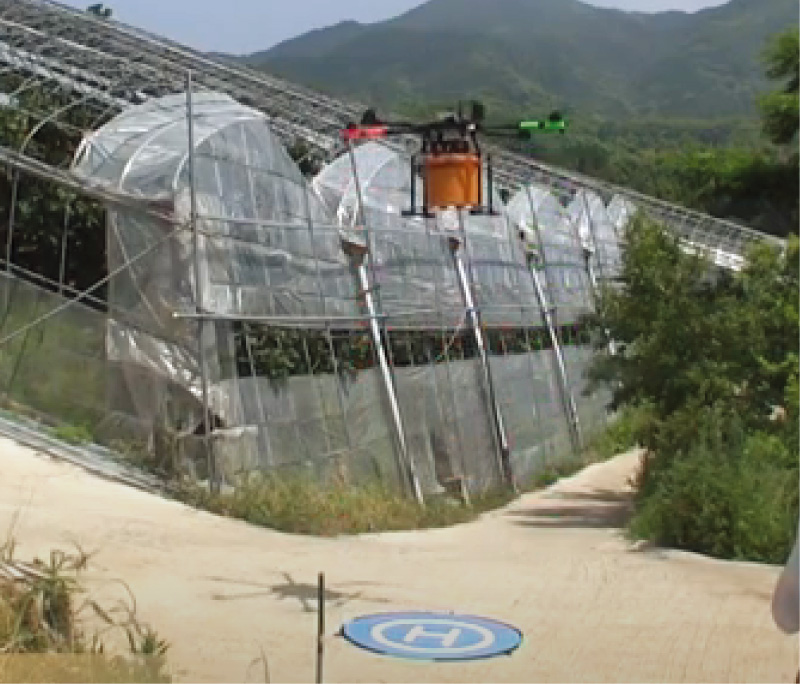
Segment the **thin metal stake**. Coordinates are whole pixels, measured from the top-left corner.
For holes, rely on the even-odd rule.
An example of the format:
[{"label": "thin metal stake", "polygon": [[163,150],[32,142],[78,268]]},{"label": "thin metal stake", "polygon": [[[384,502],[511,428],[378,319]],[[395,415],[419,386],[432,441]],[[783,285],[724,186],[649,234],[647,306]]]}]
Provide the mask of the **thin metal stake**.
[{"label": "thin metal stake", "polygon": [[496,396],[495,389],[479,315],[475,303],[466,269],[460,253],[461,241],[466,234],[463,223],[463,217],[459,214],[460,237],[449,237],[449,244],[465,306],[478,350],[478,354],[484,377],[484,381],[493,421],[498,450],[498,466],[501,476],[513,492],[517,492],[517,487],[510,459],[510,447],[501,409]]},{"label": "thin metal stake", "polygon": [[[186,71],[186,98],[187,112],[188,162],[190,199],[190,221],[193,234],[193,265],[195,285],[195,310],[199,316],[203,310],[203,292],[200,269],[200,258],[195,165],[193,109],[192,90],[192,72]],[[204,341],[207,320],[201,317],[198,322],[199,330],[199,360],[203,410],[203,438],[207,461],[209,487],[213,493],[217,493],[218,483],[210,436],[212,428],[209,404],[209,392]]]},{"label": "thin metal stake", "polygon": [[316,683],[321,684],[323,680],[324,644],[325,624],[325,580],[324,573],[319,573],[318,578],[318,612],[317,635]]},{"label": "thin metal stake", "polygon": [[[406,440],[402,417],[393,376],[387,358],[381,333],[381,328],[377,318],[380,301],[377,306],[373,294],[373,284],[377,282],[370,255],[371,241],[367,223],[363,197],[355,156],[352,145],[348,140],[348,151],[357,195],[358,221],[365,232],[366,245],[363,253],[355,257],[359,288],[364,297],[365,306],[370,319],[370,328],[374,347],[393,419],[393,423],[400,453],[398,463],[400,472],[405,477],[414,497],[420,505],[424,505],[424,496],[413,459],[409,452]],[[368,270],[372,272],[372,283],[370,279]]]}]

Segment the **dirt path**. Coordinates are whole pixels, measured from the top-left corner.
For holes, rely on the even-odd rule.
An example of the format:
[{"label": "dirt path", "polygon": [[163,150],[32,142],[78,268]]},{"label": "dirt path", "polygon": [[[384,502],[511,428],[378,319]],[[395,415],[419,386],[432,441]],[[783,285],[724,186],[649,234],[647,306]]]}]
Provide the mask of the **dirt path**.
[{"label": "dirt path", "polygon": [[16,511],[21,511],[15,533],[21,558],[75,542],[97,552],[90,575],[93,587],[105,601],[120,596],[120,589],[108,580],[124,579],[136,594],[140,615],[173,643],[170,660],[179,681],[263,681],[263,667],[250,665],[263,649],[268,657],[272,682],[314,681],[315,585],[317,572],[325,571],[329,587],[328,630],[332,635],[344,621],[363,614],[393,610],[441,610],[483,615],[512,623],[524,631],[525,643],[513,656],[467,664],[415,664],[368,654],[331,635],[327,641],[326,682],[573,682],[792,682],[797,668],[797,641],[780,635],[771,622],[769,603],[778,568],[718,562],[687,554],[637,551],[622,539],[618,527],[627,507],[626,481],[635,466],[636,454],[626,454],[472,523],[447,530],[365,536],[353,539],[324,540],[286,535],[219,518],[94,477],[77,468],[58,463],[0,439],[0,531],[7,530]]}]

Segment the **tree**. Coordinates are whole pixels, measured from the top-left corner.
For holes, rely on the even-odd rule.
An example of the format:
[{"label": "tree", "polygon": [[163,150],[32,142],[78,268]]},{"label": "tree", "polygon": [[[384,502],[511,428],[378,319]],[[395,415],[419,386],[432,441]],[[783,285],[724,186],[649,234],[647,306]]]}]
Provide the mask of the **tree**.
[{"label": "tree", "polygon": [[798,512],[798,338],[799,240],[792,234],[783,253],[764,243],[750,251],[745,268],[737,274],[721,273],[700,255],[685,254],[677,238],[662,227],[639,217],[628,227],[622,273],[623,287],[604,292],[596,321],[599,339],[607,329],[620,348],[616,356],[599,355],[590,372],[593,379],[613,382],[615,406],[638,408],[634,438],[647,449],[638,481],[632,532],[662,544],[721,557],[773,562],[782,561],[793,544]]},{"label": "tree", "polygon": [[800,113],[798,107],[798,92],[800,84],[800,56],[799,33],[797,28],[780,33],[768,44],[763,55],[766,66],[766,73],[769,78],[783,83],[780,88],[762,97],[760,101],[764,133],[775,145],[789,145],[796,139],[800,122]]},{"label": "tree", "polygon": [[596,326],[605,328],[621,349],[619,355],[599,359],[593,371],[595,378],[615,382],[614,405],[649,403],[660,421],[686,406],[725,403],[756,424],[765,422],[774,406],[783,405],[798,353],[798,289],[798,238],[792,235],[783,254],[770,245],[758,245],[750,252],[746,267],[737,275],[719,271],[701,254],[685,254],[675,235],[639,216],[626,230],[626,248],[621,278],[624,287],[605,292],[597,316]]}]

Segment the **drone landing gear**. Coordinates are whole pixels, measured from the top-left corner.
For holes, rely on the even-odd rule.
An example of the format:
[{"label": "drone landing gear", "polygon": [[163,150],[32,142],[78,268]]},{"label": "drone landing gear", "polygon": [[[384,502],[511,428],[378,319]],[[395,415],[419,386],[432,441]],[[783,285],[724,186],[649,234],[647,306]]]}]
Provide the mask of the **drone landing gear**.
[{"label": "drone landing gear", "polygon": [[415,209],[407,209],[401,211],[401,215],[405,218],[420,218],[431,219],[437,217],[434,213],[428,209]]},{"label": "drone landing gear", "polygon": [[[407,209],[401,211],[401,216],[405,218],[418,218],[433,219],[437,215],[429,209],[418,208],[416,209]],[[487,216],[496,217],[502,214],[492,207],[480,206],[482,207],[463,207],[472,216]],[[461,209],[458,207],[451,207],[454,209]]]}]

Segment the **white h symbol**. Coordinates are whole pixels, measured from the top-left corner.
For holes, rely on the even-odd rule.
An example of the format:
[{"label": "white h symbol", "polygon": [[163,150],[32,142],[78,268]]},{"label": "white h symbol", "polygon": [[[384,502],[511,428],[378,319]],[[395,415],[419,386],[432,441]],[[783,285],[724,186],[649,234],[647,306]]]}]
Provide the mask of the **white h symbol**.
[{"label": "white h symbol", "polygon": [[457,628],[453,628],[447,634],[426,631],[421,625],[415,625],[406,635],[403,640],[406,644],[412,644],[418,639],[423,637],[440,639],[442,648],[450,649],[454,646],[461,633],[461,629]]},{"label": "white h symbol", "polygon": [[[371,639],[387,648],[417,655],[464,655],[491,647],[495,640],[494,634],[484,626],[448,617],[423,619],[417,618],[402,618],[390,620],[374,625],[370,631]],[[480,638],[478,642],[459,646],[455,645],[462,633],[471,633]],[[418,640],[423,637],[438,639],[440,646],[417,646]],[[402,638],[399,634],[391,638],[386,636],[387,630],[408,626],[408,630]],[[439,627],[450,630],[446,632],[429,632],[424,627]]]}]

